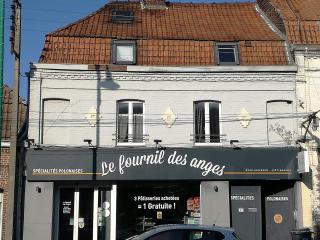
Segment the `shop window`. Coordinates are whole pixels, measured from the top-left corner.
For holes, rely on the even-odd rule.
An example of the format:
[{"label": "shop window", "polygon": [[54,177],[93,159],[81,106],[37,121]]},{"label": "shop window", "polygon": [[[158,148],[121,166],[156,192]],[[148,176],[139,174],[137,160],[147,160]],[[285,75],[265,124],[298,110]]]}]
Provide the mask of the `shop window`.
[{"label": "shop window", "polygon": [[221,134],[220,121],[221,103],[217,101],[198,101],[194,103],[194,139],[195,143],[219,143]]},{"label": "shop window", "polygon": [[[152,182],[148,183],[144,182],[139,182],[135,183],[125,183],[117,185],[117,239],[126,239],[134,235],[140,234],[157,225],[170,224],[200,224],[201,215],[200,196],[200,182],[192,182],[178,183],[166,182],[158,183]],[[181,232],[179,230],[172,233],[171,231],[149,239],[151,240],[162,239],[182,240],[189,239],[189,236],[185,237],[187,233]]]},{"label": "shop window", "polygon": [[136,46],[134,41],[120,41],[118,40],[113,42],[113,49],[112,47],[113,54],[112,52],[113,59],[113,63],[116,64],[128,65],[135,64],[136,62]]},{"label": "shop window", "polygon": [[134,101],[128,100],[118,101],[117,106],[117,143],[143,143],[144,141],[144,102],[135,100]]},{"label": "shop window", "polygon": [[235,43],[217,43],[215,47],[215,52],[216,60],[217,64],[222,65],[235,65],[239,64],[239,58],[238,49],[238,45]]}]

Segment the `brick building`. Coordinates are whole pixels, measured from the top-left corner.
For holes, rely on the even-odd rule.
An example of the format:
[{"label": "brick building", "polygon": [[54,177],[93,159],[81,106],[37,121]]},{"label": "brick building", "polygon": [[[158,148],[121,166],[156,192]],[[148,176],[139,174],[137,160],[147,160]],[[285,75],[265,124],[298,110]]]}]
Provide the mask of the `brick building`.
[{"label": "brick building", "polygon": [[[8,166],[10,158],[10,144],[11,124],[12,102],[12,96],[13,98],[12,90],[6,85],[4,85],[2,91],[3,89],[3,100],[2,113],[3,115],[2,124],[1,153],[0,168],[0,229],[0,239],[5,239],[6,227],[5,221],[6,217],[6,213],[8,196],[7,197],[8,191],[8,172],[9,168]],[[19,108],[19,117],[18,121],[19,129],[21,129],[25,123],[26,118],[27,114],[27,106],[23,99],[20,99]],[[19,132],[20,136],[21,136],[21,131]]]}]

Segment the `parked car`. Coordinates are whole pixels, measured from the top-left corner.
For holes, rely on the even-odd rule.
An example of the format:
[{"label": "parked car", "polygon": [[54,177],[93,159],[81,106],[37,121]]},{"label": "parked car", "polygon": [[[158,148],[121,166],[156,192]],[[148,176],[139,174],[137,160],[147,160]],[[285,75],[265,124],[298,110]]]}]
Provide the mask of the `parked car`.
[{"label": "parked car", "polygon": [[215,226],[196,225],[178,224],[171,224],[167,225],[162,225],[156,226],[143,233],[139,235],[128,238],[127,240],[239,240],[234,230],[230,228],[219,227]]}]

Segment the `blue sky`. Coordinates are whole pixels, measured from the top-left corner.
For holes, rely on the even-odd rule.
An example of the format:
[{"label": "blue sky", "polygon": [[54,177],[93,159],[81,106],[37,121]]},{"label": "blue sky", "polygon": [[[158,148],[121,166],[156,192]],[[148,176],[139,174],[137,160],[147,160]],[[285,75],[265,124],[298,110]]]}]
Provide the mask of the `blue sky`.
[{"label": "blue sky", "polygon": [[[27,78],[23,77],[29,70],[29,62],[37,63],[44,43],[45,34],[81,18],[96,10],[105,4],[108,0],[21,0],[23,5],[22,16],[22,33],[21,56],[21,75],[23,75],[20,80],[20,94],[23,98],[27,99]],[[10,52],[10,45],[9,41],[10,33],[10,18],[11,12],[10,5],[13,0],[5,0],[5,35],[4,76],[4,83],[12,87],[13,85],[13,58]],[[192,2],[242,2],[255,1],[253,0],[214,0],[210,1],[206,0],[195,0]],[[189,2],[188,0],[184,0],[184,2]]]}]

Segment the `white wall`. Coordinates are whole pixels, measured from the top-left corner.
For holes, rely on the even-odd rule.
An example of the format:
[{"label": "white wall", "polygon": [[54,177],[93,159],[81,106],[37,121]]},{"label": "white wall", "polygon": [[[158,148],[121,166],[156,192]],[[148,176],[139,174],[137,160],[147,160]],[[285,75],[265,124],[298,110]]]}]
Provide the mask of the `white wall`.
[{"label": "white wall", "polygon": [[[309,114],[320,110],[320,52],[296,51],[295,54],[295,60],[298,66],[297,81],[297,108],[298,112]],[[319,175],[318,168],[319,160],[319,156],[316,149],[319,148],[320,140],[320,129],[314,130],[310,127],[313,137],[309,138],[313,140],[307,143],[303,146],[308,150],[309,154],[311,172],[303,177],[302,200],[303,204],[305,207],[303,213],[303,227],[310,227],[320,224],[320,207],[319,209],[320,202]],[[305,128],[300,128],[301,134],[305,134]],[[312,203],[312,209],[308,208],[309,203]],[[298,122],[299,126],[303,120],[306,120],[306,118]],[[320,112],[316,115],[320,118]]]},{"label": "white wall", "polygon": [[[63,109],[59,113],[55,112],[62,107],[50,104],[52,110],[45,110],[53,118],[52,125],[43,134],[47,145],[85,146],[83,139],[92,139],[95,145],[97,141],[100,146],[115,146],[116,118],[116,101],[122,99],[139,99],[145,101],[145,108],[146,134],[150,134],[147,145],[154,145],[153,139],[161,139],[164,146],[193,146],[192,138],[193,130],[193,101],[200,100],[221,100],[223,145],[229,146],[229,140],[234,139],[239,140],[239,145],[256,146],[267,145],[266,102],[272,100],[293,100],[292,107],[288,109],[287,104],[276,106],[280,112],[286,111],[287,120],[281,119],[281,124],[285,125],[286,131],[297,131],[295,122],[295,72],[291,71],[267,72],[211,72],[207,71],[195,73],[171,72],[112,72],[100,71],[78,70],[73,66],[74,70],[56,69],[48,65],[37,64],[37,68],[32,69],[31,75],[30,118],[29,138],[34,139],[36,143],[40,141],[39,136],[42,115],[40,103],[47,98],[61,98],[71,100],[63,103]],[[171,107],[178,118],[170,129],[163,123],[161,116],[167,107]],[[100,110],[101,121],[98,126],[91,126],[84,116],[93,107]],[[248,127],[243,127],[239,119],[239,115],[242,108],[246,109],[251,119]],[[271,141],[277,145],[285,144],[281,136],[273,133]]]}]

